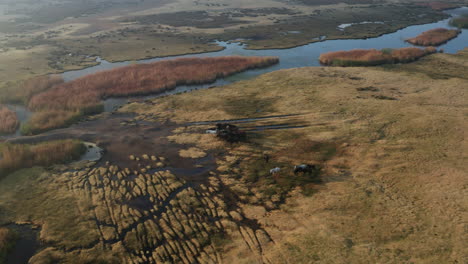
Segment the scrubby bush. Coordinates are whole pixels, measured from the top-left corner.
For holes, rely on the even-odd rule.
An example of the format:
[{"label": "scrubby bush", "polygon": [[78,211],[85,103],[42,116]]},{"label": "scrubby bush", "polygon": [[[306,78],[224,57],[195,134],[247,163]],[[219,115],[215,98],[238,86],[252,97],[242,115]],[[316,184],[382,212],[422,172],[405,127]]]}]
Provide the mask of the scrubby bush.
[{"label": "scrubby bush", "polygon": [[64,140],[60,141],[52,141],[34,145],[20,144],[9,144],[3,145],[0,149],[0,176],[4,176],[19,169],[37,166],[50,166],[54,164],[59,164],[69,162],[77,159],[81,157],[81,155],[85,153],[86,147],[80,141],[74,140]]},{"label": "scrubby bush", "polygon": [[452,39],[457,37],[461,32],[461,30],[451,30],[443,28],[438,28],[430,30],[429,30],[421,34],[414,38],[407,39],[406,41],[414,45],[425,46],[438,46],[443,44]]}]

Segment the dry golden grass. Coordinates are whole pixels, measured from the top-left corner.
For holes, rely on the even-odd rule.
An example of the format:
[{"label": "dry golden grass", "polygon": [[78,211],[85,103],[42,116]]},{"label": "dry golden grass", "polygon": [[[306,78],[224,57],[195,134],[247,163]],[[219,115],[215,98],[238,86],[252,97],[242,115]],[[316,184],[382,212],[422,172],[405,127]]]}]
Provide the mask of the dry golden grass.
[{"label": "dry golden grass", "polygon": [[63,141],[54,141],[43,143],[36,145],[8,144],[4,145],[0,150],[0,174],[3,176],[16,170],[24,168],[29,168],[35,166],[48,166],[72,161],[77,159],[84,153],[85,149],[84,145],[81,142],[73,140],[65,140]]},{"label": "dry golden grass", "polygon": [[9,134],[14,133],[17,129],[19,125],[19,121],[17,118],[16,113],[7,108],[7,107],[0,105],[0,134]]},{"label": "dry golden grass", "polygon": [[186,158],[190,158],[194,159],[201,158],[205,157],[207,154],[202,150],[201,149],[192,147],[192,148],[180,150],[179,153],[180,156]]},{"label": "dry golden grass", "polygon": [[[233,238],[235,246],[229,247],[223,253],[224,262],[246,262],[261,259],[274,263],[360,263],[401,262],[429,263],[462,262],[466,255],[464,223],[466,174],[464,132],[467,126],[464,120],[466,76],[466,52],[457,55],[434,54],[412,64],[372,68],[307,68],[286,70],[264,75],[252,81],[155,100],[156,104],[150,108],[143,106],[139,111],[138,104],[132,105],[132,111],[181,123],[230,118],[242,118],[258,116],[257,110],[261,110],[262,115],[273,115],[303,113],[302,120],[311,127],[248,134],[251,144],[230,147],[224,160],[218,160],[219,173],[224,185],[237,193],[244,210],[264,228],[275,243],[263,243],[261,252],[252,252],[247,246],[243,246],[242,237]],[[248,185],[245,180],[256,170],[260,169],[258,176],[268,178],[268,169],[280,164],[287,171],[290,165],[319,160],[314,155],[318,148],[309,142],[339,142],[337,154],[324,162],[323,185],[316,186],[311,198],[296,191],[290,192],[290,197],[278,210],[265,199],[266,193],[278,190]],[[190,131],[180,131],[182,143],[196,144],[197,137],[186,136]],[[264,151],[271,153],[272,160],[265,166],[260,155]],[[244,103],[226,108],[213,107],[228,104],[234,99]],[[371,95],[392,96],[399,100],[379,100]],[[375,86],[378,91],[362,91],[357,88]],[[258,209],[258,203],[264,203],[268,213]],[[434,66],[444,79],[433,76]],[[263,186],[274,186],[275,182],[270,179]],[[453,67],[438,67],[447,63],[458,65]],[[257,162],[257,167],[243,166]],[[187,104],[196,100],[198,104]]]},{"label": "dry golden grass", "polygon": [[461,30],[451,30],[443,28],[437,28],[424,32],[416,37],[408,39],[406,41],[414,45],[425,46],[438,46],[443,44],[447,42],[452,39],[456,38],[461,32]]}]

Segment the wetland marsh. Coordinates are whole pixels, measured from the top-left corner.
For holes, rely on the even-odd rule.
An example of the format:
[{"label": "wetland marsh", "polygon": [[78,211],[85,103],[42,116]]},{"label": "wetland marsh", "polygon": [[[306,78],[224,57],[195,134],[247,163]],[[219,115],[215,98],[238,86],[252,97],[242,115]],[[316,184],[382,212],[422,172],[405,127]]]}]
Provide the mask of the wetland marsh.
[{"label": "wetland marsh", "polygon": [[[438,47],[446,52],[428,54],[410,63],[363,67],[320,67],[319,54],[357,49],[380,49],[385,54],[414,48],[405,40],[436,28],[454,29],[452,21],[467,12],[466,1],[420,3],[416,1],[338,1],[305,0],[295,1],[168,1],[131,3],[127,1],[91,1],[88,7],[68,1],[48,6],[57,13],[48,17],[42,0],[30,5],[0,5],[0,13],[12,19],[0,20],[0,102],[16,112],[19,122],[42,120],[46,124],[75,112],[83,112],[83,106],[99,105],[99,111],[84,112],[71,122],[24,137],[17,131],[0,139],[0,263],[310,263],[314,262],[333,263],[429,263],[462,262],[466,257],[465,203],[466,165],[463,161],[467,78],[468,32],[462,28],[459,35]],[[210,131],[217,124],[233,126],[246,136],[232,143]],[[54,115],[33,116],[50,108]],[[300,166],[314,168],[310,171],[295,171]],[[174,78],[174,70],[189,78]]]}]

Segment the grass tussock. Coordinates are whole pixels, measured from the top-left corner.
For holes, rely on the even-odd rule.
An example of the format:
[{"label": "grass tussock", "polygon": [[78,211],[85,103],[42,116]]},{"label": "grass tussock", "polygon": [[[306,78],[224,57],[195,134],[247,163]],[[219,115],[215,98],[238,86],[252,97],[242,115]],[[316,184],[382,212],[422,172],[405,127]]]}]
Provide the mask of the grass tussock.
[{"label": "grass tussock", "polygon": [[19,125],[19,121],[15,112],[11,110],[4,106],[0,106],[0,134],[9,134],[14,133],[17,129]]},{"label": "grass tussock", "polygon": [[14,243],[16,239],[16,234],[10,230],[6,228],[0,228],[0,263],[3,263],[9,250],[14,246]]},{"label": "grass tussock", "polygon": [[29,102],[29,108],[37,113],[33,117],[24,130],[28,135],[60,127],[66,126],[71,122],[83,115],[94,114],[102,111],[101,100],[112,97],[132,96],[163,92],[174,88],[179,85],[209,83],[214,81],[218,78],[222,78],[245,70],[270,66],[279,62],[277,57],[254,57],[229,56],[225,57],[205,58],[186,58],[163,61],[146,64],[138,64],[92,74],[69,82],[56,85],[52,88],[33,96]]},{"label": "grass tussock", "polygon": [[320,63],[331,66],[372,66],[384,64],[403,63],[411,62],[429,54],[435,53],[437,51],[434,47],[430,47],[423,49],[410,47],[408,48],[379,50],[373,49],[359,49],[348,51],[340,51],[321,54],[319,58]]},{"label": "grass tussock", "polygon": [[47,142],[35,145],[19,144],[6,144],[0,148],[0,175],[4,176],[14,171],[24,168],[28,168],[36,166],[49,166],[73,161],[77,159],[86,151],[86,147],[79,141],[73,140],[65,140],[61,141],[55,141]]},{"label": "grass tussock", "polygon": [[10,103],[17,104],[27,105],[29,101],[33,96],[37,94],[45,91],[57,85],[64,83],[64,81],[60,75],[47,75],[41,76],[34,77],[24,81],[17,86],[13,85],[8,88],[3,92],[1,93],[0,102],[6,102]]},{"label": "grass tussock", "polygon": [[414,45],[423,46],[438,46],[443,44],[447,42],[452,39],[456,38],[461,32],[461,30],[451,30],[443,28],[437,28],[435,29],[429,30],[421,34],[414,38],[407,39],[406,41]]}]

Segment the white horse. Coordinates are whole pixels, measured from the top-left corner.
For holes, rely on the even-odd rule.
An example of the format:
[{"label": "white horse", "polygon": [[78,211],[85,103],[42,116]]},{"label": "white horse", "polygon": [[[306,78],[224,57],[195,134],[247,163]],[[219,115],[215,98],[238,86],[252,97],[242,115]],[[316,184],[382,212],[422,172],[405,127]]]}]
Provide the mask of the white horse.
[{"label": "white horse", "polygon": [[281,170],[281,168],[277,167],[276,168],[270,169],[270,174],[276,174],[280,172]]}]

